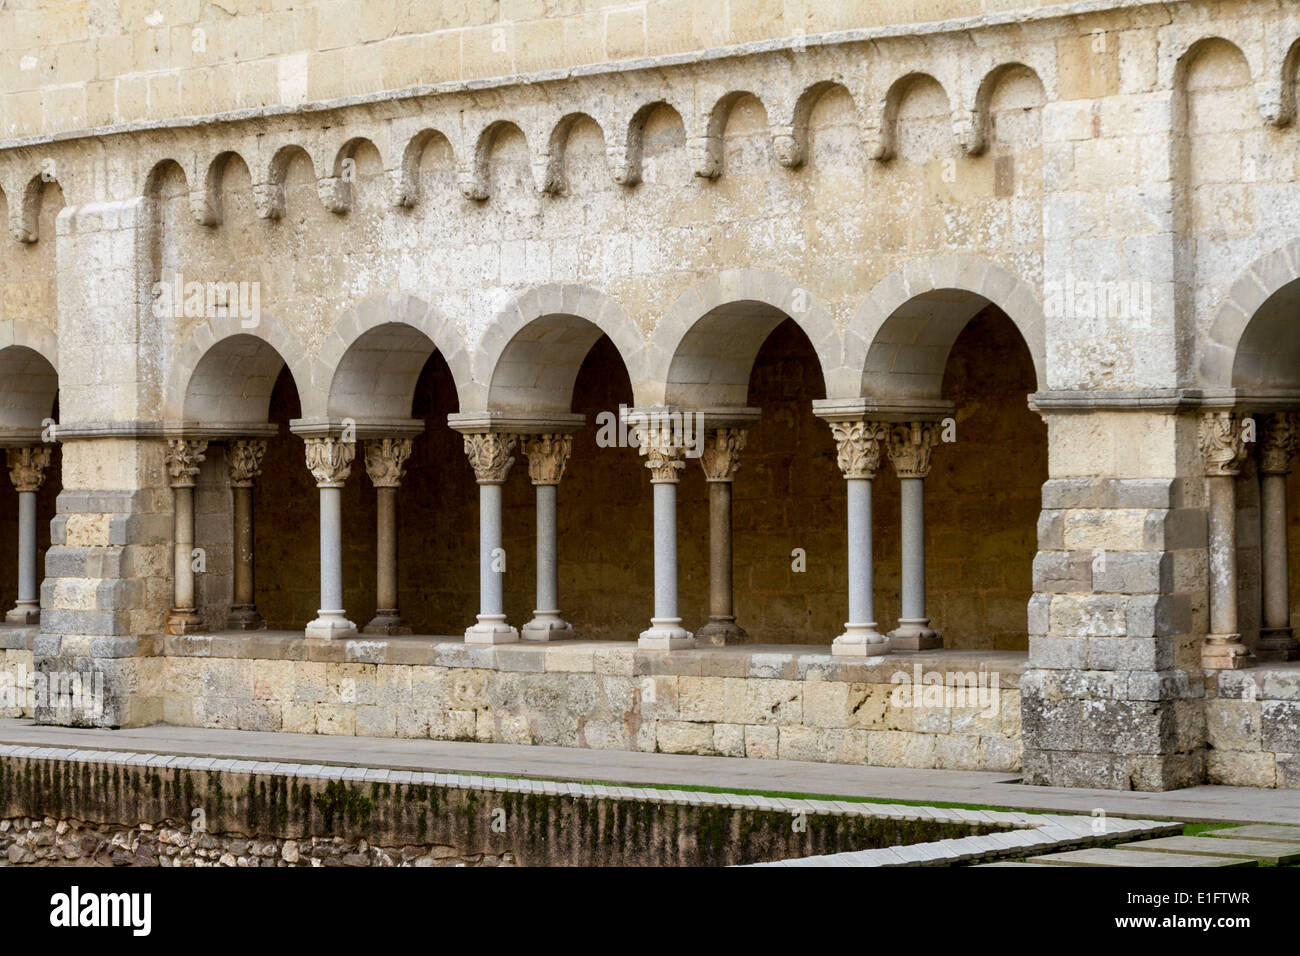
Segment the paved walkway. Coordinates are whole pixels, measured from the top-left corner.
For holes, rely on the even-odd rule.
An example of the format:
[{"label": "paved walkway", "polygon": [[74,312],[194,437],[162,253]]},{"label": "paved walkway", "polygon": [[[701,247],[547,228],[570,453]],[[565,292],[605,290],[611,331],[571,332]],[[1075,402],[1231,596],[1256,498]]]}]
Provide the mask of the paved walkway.
[{"label": "paved walkway", "polygon": [[1024,786],[1013,782],[1014,775],[979,772],[867,767],[820,763],[407,739],[306,735],[162,726],[111,731],[35,726],[30,720],[0,719],[0,743],[103,751],[113,750],[348,767],[511,776],[574,782],[604,782],[629,786],[708,786],[733,790],[796,793],[931,803],[954,803],[1085,814],[1099,808],[1109,815],[1198,822],[1221,821],[1300,824],[1300,791],[1204,786],[1163,793],[1144,793]]}]

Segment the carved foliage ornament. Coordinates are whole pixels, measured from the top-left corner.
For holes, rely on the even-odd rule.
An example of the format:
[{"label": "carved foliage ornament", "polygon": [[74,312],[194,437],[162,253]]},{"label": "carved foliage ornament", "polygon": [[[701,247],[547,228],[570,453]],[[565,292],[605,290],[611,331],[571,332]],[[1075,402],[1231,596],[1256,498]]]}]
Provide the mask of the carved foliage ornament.
[{"label": "carved foliage ornament", "polygon": [[640,452],[647,457],[646,467],[651,470],[652,483],[667,482],[675,483],[679,481],[679,473],[685,466],[685,444],[681,442],[671,419],[652,418],[647,422],[636,423],[635,430]]},{"label": "carved foliage ornament", "polygon": [[572,450],[572,434],[542,434],[526,436],[522,441],[522,449],[527,457],[530,481],[535,485],[558,485],[563,475]]},{"label": "carved foliage ornament", "polygon": [[939,427],[933,422],[912,422],[894,426],[890,431],[887,452],[894,470],[899,478],[926,478],[931,468],[931,456],[939,436]]},{"label": "carved foliage ornament", "polygon": [[317,483],[318,488],[342,487],[350,474],[351,466],[355,456],[355,442],[347,442],[331,437],[314,437],[305,439],[305,449],[306,463]]},{"label": "carved foliage ornament", "polygon": [[747,428],[720,428],[707,431],[701,457],[701,463],[707,481],[732,482],[740,464],[740,452],[744,449],[747,439]]},{"label": "carved foliage ornament", "polygon": [[261,465],[268,444],[263,440],[241,440],[230,441],[227,451],[227,462],[229,482],[232,487],[252,487],[260,472]]},{"label": "carved foliage ornament", "polygon": [[478,484],[496,484],[503,483],[515,459],[511,453],[515,450],[517,441],[516,435],[496,433],[479,433],[464,435],[464,450],[474,471]]},{"label": "carved foliage ornament", "polygon": [[837,443],[837,462],[845,479],[871,479],[875,477],[880,464],[881,446],[889,437],[889,427],[886,423],[858,420],[859,421],[831,422],[832,435]]},{"label": "carved foliage ornament", "polygon": [[1202,418],[1200,428],[1200,448],[1203,456],[1206,476],[1234,476],[1238,474],[1247,450],[1243,437],[1241,423],[1236,413],[1227,411],[1208,412]]},{"label": "carved foliage ornament", "polygon": [[395,488],[400,486],[405,474],[404,466],[412,451],[412,438],[384,438],[366,441],[365,467],[368,475],[375,487],[388,487]]},{"label": "carved foliage ornament", "polygon": [[170,476],[171,487],[194,487],[200,468],[200,463],[204,461],[208,443],[203,440],[169,439],[166,460]]},{"label": "carved foliage ornament", "polygon": [[46,468],[50,461],[52,449],[49,445],[40,445],[7,449],[7,462],[12,483],[18,492],[36,492],[43,482]]},{"label": "carved foliage ornament", "polygon": [[1284,412],[1267,416],[1262,423],[1259,451],[1260,471],[1266,474],[1286,474],[1290,469],[1291,462],[1300,440],[1300,422],[1295,413]]}]

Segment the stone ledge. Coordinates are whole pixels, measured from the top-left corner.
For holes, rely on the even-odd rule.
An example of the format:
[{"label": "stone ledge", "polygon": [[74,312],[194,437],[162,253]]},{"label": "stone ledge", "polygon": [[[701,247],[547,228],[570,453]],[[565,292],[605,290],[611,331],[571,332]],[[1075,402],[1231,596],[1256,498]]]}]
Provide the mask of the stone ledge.
[{"label": "stone ledge", "polygon": [[747,645],[699,648],[669,653],[641,651],[633,641],[559,641],[542,644],[471,645],[458,636],[411,635],[337,640],[304,637],[299,631],[234,631],[161,636],[163,656],[345,663],[414,665],[491,669],[496,671],[603,673],[624,676],[680,676],[889,683],[898,672],[913,676],[918,665],[923,673],[960,674],[997,671],[1003,689],[1015,689],[1029,662],[1026,652],[952,649],[904,652],[858,661],[833,656],[818,645]]}]

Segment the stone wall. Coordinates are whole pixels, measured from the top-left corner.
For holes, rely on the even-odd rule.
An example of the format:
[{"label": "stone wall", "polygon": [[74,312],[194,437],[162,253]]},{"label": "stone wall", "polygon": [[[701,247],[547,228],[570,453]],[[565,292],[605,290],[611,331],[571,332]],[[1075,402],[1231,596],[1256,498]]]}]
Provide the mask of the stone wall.
[{"label": "stone wall", "polygon": [[189,0],[156,6],[123,0],[108,4],[20,5],[0,13],[1,49],[15,64],[4,76],[4,136],[21,137],[80,127],[110,125],[379,92],[418,84],[477,79],[691,51],[703,48],[851,28],[1029,10],[1049,5],[1046,0],[873,0],[814,0],[797,4],[736,1],[722,8],[701,0],[660,0],[631,4],[615,0],[579,4],[568,0],[506,0],[502,2],[311,0],[289,4],[220,2],[210,6]]},{"label": "stone wall", "polygon": [[[139,692],[161,695],[165,722],[173,725],[303,733],[423,738],[903,766],[1012,772],[1019,768],[1019,676],[1024,656],[1006,652],[925,652],[867,663],[778,648],[697,650],[682,658],[640,651],[626,642],[496,647],[413,639],[326,643],[269,635],[169,638],[157,682],[142,685]],[[929,681],[953,681],[946,698]],[[968,681],[969,689],[958,695],[957,681]]]},{"label": "stone wall", "polygon": [[1243,786],[1300,788],[1300,664],[1264,666],[1248,671],[1219,672],[1205,682],[1205,712],[1207,755],[1207,782]]},{"label": "stone wall", "polygon": [[0,758],[0,847],[18,864],[61,858],[126,865],[184,865],[195,861],[233,865],[363,865],[391,860],[485,864],[623,866],[733,865],[954,838],[1006,830],[1014,823],[890,807],[878,814],[866,802],[846,811],[827,802],[802,802],[794,809],[770,799],[471,776],[129,754],[48,753],[41,757],[7,754]]}]

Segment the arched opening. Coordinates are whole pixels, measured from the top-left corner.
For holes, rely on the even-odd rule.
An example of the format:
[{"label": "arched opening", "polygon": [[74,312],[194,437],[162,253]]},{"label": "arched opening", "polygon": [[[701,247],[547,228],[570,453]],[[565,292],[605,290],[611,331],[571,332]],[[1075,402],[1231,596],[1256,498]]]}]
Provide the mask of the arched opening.
[{"label": "arched opening", "polygon": [[[314,515],[304,510],[312,504],[312,484],[303,464],[302,443],[288,431],[288,422],[301,414],[296,383],[282,356],[267,341],[244,332],[224,338],[208,350],[198,362],[186,387],[183,406],[185,436],[208,441],[194,489],[194,540],[203,552],[203,561],[195,582],[198,614],[208,629],[268,627],[272,629],[291,627],[295,605],[289,595],[314,586],[314,564],[300,562],[293,547],[312,532]],[[239,516],[246,507],[251,517],[251,547],[242,542]],[[247,593],[240,593],[240,561],[249,572]]]},{"label": "arched opening", "polygon": [[34,625],[38,622],[39,589],[44,567],[44,556],[50,544],[50,526],[61,485],[61,451],[47,426],[58,417],[58,376],[51,363],[33,349],[21,345],[0,349],[0,446],[5,454],[1,463],[7,472],[0,495],[0,621],[10,625]]}]

